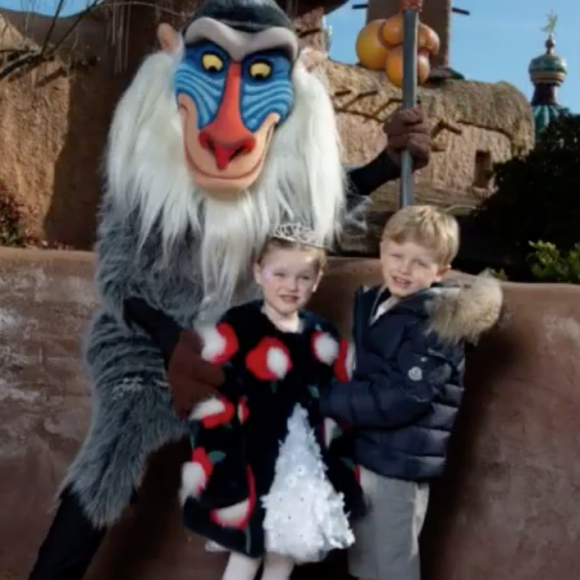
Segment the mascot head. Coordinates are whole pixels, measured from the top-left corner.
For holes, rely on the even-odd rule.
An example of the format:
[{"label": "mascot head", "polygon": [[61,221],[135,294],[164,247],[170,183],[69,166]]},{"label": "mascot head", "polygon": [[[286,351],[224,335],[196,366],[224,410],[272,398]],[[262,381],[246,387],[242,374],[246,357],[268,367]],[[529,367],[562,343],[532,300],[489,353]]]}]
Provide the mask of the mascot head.
[{"label": "mascot head", "polygon": [[144,240],[154,227],[161,227],[164,253],[170,255],[173,244],[189,231],[200,241],[202,275],[207,297],[226,306],[245,275],[251,273],[250,262],[270,232],[284,221],[297,221],[313,229],[320,238],[330,243],[341,217],[344,200],[344,176],[340,159],[340,142],[332,103],[322,79],[308,71],[290,20],[273,0],[207,0],[179,33],[166,23],[157,29],[161,50],[147,57],[118,106],[111,128],[107,163],[108,195],[141,213],[141,236]]},{"label": "mascot head", "polygon": [[[183,37],[185,45],[184,54],[175,75],[174,88],[183,126],[185,152],[190,170],[197,184],[216,194],[235,195],[254,184],[262,171],[275,129],[289,117],[294,104],[294,89],[292,79],[292,70],[298,55],[298,43],[289,20],[281,10],[269,4],[241,3],[237,6],[225,0],[214,1],[203,6],[184,30]],[[168,49],[177,49],[178,37],[167,24],[159,29],[160,40]]]}]

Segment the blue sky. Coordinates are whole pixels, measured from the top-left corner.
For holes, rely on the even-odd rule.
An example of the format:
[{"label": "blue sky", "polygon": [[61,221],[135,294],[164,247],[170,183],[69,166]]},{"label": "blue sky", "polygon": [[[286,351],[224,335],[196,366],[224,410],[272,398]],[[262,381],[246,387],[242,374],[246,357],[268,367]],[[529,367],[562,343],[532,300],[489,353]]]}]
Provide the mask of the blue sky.
[{"label": "blue sky", "polygon": [[[491,82],[502,80],[512,82],[530,98],[533,90],[528,76],[527,69],[530,59],[544,52],[544,43],[546,36],[540,29],[546,24],[548,12],[553,11],[558,15],[556,34],[557,52],[568,60],[568,78],[560,92],[561,101],[575,112],[580,113],[580,43],[577,36],[580,29],[580,0],[455,0],[454,6],[472,11],[470,16],[453,15],[451,54],[451,65],[468,78]],[[332,58],[344,62],[356,62],[354,49],[357,33],[364,25],[364,10],[352,10],[352,2],[361,4],[363,0],[349,0],[349,3],[329,16],[328,21],[333,27]],[[0,6],[20,10],[30,10],[46,14],[54,13],[58,0],[0,0]],[[74,13],[86,5],[88,0],[67,0],[63,15]]]},{"label": "blue sky", "polygon": [[[530,59],[543,53],[546,34],[540,30],[546,25],[548,12],[554,11],[558,16],[556,31],[556,52],[568,60],[568,77],[560,91],[560,100],[575,112],[580,113],[580,40],[577,35],[580,28],[580,0],[453,0],[453,6],[471,11],[471,16],[453,15],[451,38],[451,66],[470,79],[492,82],[503,80],[511,82],[531,98],[533,91],[527,71]],[[364,26],[365,16],[363,10],[353,10],[350,6],[365,0],[350,0],[348,4],[328,17],[328,23],[333,26],[333,38],[332,57],[343,62],[356,62],[354,47],[358,31]]]}]

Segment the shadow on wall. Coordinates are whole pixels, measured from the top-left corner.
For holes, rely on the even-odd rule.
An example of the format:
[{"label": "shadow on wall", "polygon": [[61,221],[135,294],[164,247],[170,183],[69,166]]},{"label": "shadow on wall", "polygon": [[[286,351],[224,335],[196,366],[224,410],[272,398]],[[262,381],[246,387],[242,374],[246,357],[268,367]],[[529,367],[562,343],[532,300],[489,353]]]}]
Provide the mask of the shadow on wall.
[{"label": "shadow on wall", "polygon": [[115,74],[115,55],[113,50],[103,42],[108,33],[109,24],[103,18],[96,22],[88,22],[83,34],[87,48],[86,55],[79,67],[72,70],[66,140],[55,166],[54,189],[50,207],[45,219],[45,232],[49,242],[58,242],[82,249],[89,249],[95,241],[97,212],[104,180],[103,168],[107,137],[115,107],[143,57],[150,49],[155,37],[151,31],[151,9],[138,18],[138,9],[133,8],[132,18],[141,25],[138,30],[132,29],[125,69],[121,74]]},{"label": "shadow on wall", "polygon": [[44,228],[46,238],[49,243],[57,243],[81,249],[90,249],[95,238],[96,224],[96,216],[102,185],[100,166],[104,151],[109,123],[120,90],[119,81],[106,72],[106,65],[100,62],[85,70],[75,70],[70,82],[70,99],[67,120],[68,131],[65,142],[54,168],[54,188],[49,209],[45,217]]}]

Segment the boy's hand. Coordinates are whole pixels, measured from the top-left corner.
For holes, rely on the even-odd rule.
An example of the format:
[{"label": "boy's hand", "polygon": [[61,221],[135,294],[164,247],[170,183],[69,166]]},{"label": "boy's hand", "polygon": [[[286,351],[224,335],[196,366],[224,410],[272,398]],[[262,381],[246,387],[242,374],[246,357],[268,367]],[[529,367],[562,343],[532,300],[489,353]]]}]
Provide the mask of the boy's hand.
[{"label": "boy's hand", "polygon": [[207,398],[218,394],[217,389],[225,382],[225,375],[220,367],[201,358],[202,342],[196,332],[183,329],[172,319],[162,312],[151,307],[141,298],[130,298],[124,302],[126,320],[129,325],[135,323],[148,333],[159,348],[163,357],[169,384],[173,397],[174,410],[182,418],[187,417],[198,403]]}]

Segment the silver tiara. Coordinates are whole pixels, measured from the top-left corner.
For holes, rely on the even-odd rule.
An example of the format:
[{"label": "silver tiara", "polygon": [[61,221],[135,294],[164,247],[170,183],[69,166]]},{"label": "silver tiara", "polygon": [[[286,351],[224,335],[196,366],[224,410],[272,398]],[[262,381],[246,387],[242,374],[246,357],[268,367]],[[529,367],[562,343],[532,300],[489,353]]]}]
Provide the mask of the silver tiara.
[{"label": "silver tiara", "polygon": [[327,248],[328,247],[321,238],[314,230],[299,223],[289,223],[280,224],[271,235],[274,238],[285,240],[290,242],[323,248]]}]

